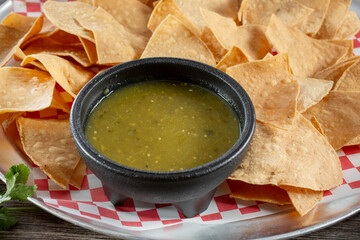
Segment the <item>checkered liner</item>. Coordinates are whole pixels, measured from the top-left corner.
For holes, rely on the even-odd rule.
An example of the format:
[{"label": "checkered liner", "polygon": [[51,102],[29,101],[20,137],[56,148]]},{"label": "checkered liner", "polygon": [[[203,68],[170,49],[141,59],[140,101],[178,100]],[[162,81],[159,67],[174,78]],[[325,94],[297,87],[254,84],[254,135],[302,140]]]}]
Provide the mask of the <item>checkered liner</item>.
[{"label": "checkered liner", "polygon": [[[118,227],[136,230],[141,230],[159,228],[173,224],[178,224],[184,222],[194,222],[208,224],[216,224],[265,216],[289,209],[289,206],[282,206],[254,201],[246,201],[229,198],[229,194],[237,188],[236,182],[230,181],[225,182],[218,188],[216,193],[207,210],[201,214],[193,218],[189,219],[184,218],[171,204],[150,204],[128,199],[122,206],[116,207],[111,204],[106,197],[101,182],[88,168],[80,191],[70,186],[68,190],[64,190],[58,186],[51,180],[36,166],[33,166],[32,171],[34,182],[38,187],[36,197],[41,198],[47,205],[68,213],[81,217],[86,221],[98,221],[110,225]],[[338,151],[343,171],[343,184],[340,186],[330,191],[325,191],[323,201],[335,201],[346,196],[354,195],[360,193],[360,150],[359,146],[345,147]],[[29,16],[39,16],[41,13],[41,7],[45,0],[13,0],[14,11]],[[28,116],[40,118],[61,118],[68,117],[57,110],[46,110],[33,113],[28,113]],[[354,39],[354,51],[355,55],[360,55],[360,33],[358,33]],[[59,88],[64,98],[71,104],[72,98],[65,92]]]}]

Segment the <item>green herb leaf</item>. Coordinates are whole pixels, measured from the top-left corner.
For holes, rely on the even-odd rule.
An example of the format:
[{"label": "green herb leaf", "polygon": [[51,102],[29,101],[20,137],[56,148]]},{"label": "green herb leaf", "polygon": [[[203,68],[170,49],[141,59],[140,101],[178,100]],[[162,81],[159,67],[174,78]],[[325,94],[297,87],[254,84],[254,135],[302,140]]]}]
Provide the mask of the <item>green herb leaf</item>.
[{"label": "green herb leaf", "polygon": [[0,230],[7,230],[11,228],[12,226],[16,224],[18,220],[11,214],[7,212],[0,212]]}]

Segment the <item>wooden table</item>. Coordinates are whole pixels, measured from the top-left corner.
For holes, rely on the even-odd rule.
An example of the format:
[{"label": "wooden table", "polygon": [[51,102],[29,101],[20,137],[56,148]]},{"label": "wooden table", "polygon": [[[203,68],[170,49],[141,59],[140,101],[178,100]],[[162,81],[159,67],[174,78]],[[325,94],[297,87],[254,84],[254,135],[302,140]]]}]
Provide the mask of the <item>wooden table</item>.
[{"label": "wooden table", "polygon": [[[102,235],[74,225],[64,221],[40,209],[32,211],[20,212],[13,213],[19,220],[18,224],[9,231],[0,231],[0,239],[47,239],[45,240],[63,239],[114,239],[113,238]],[[344,221],[319,231],[314,232],[294,239],[360,239],[360,212]],[[16,201],[3,204],[8,207],[19,207],[17,206],[28,207],[33,206],[33,204],[29,202],[17,202]],[[1,182],[0,187],[1,191],[5,191],[5,185]]]}]

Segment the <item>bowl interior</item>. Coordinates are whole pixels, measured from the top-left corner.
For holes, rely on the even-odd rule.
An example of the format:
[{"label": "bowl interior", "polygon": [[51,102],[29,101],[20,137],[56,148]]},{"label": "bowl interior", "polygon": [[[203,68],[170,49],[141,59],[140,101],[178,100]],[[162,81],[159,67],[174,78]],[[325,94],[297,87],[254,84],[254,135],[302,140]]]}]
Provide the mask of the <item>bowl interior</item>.
[{"label": "bowl interior", "polygon": [[[221,71],[207,65],[189,60],[172,58],[148,58],[129,62],[115,66],[101,73],[95,77],[81,90],[73,104],[70,121],[75,141],[86,151],[104,161],[110,161],[114,164],[124,168],[142,172],[151,172],[146,170],[141,170],[132,168],[113,162],[97,152],[87,140],[85,136],[85,125],[90,113],[99,102],[110,93],[124,86],[139,82],[157,80],[168,80],[184,82],[194,84],[209,90],[219,96],[229,104],[236,114],[239,120],[240,126],[240,136],[232,148],[219,158],[207,163],[191,169],[186,169],[178,172],[184,172],[191,171],[205,167],[208,169],[218,165],[243,148],[251,138],[254,129],[255,121],[255,116],[252,104],[248,96],[242,87],[230,77]],[[157,172],[160,173],[174,173],[172,172]]]}]

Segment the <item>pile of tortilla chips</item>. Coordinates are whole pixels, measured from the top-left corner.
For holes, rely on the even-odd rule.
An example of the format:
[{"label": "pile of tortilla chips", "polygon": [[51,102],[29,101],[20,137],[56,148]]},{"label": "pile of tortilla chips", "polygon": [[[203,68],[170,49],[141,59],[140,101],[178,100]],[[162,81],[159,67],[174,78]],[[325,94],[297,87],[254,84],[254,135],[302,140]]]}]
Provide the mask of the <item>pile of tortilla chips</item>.
[{"label": "pile of tortilla chips", "polygon": [[[0,23],[0,121],[9,138],[18,144],[19,148],[53,180],[65,189],[70,184],[80,189],[85,167],[76,150],[69,128],[68,115],[73,98],[96,73],[114,65],[139,58],[158,57],[175,57],[195,60],[218,68],[233,77],[248,93],[254,104],[257,118],[255,134],[249,150],[243,161],[229,178],[238,185],[238,191],[232,193],[231,197],[281,204],[292,204],[301,215],[307,214],[321,199],[323,192],[342,184],[342,172],[339,159],[335,151],[346,145],[360,144],[360,58],[353,55],[353,40],[347,40],[360,30],[360,22],[355,12],[349,10],[351,0],[206,0],[161,0],[157,1],[133,0],[84,0],[67,2],[47,1],[43,6],[44,17],[26,17],[12,12]],[[55,110],[59,119],[35,118],[36,114]],[[14,62],[12,58],[20,62],[21,67],[11,67]]]}]

